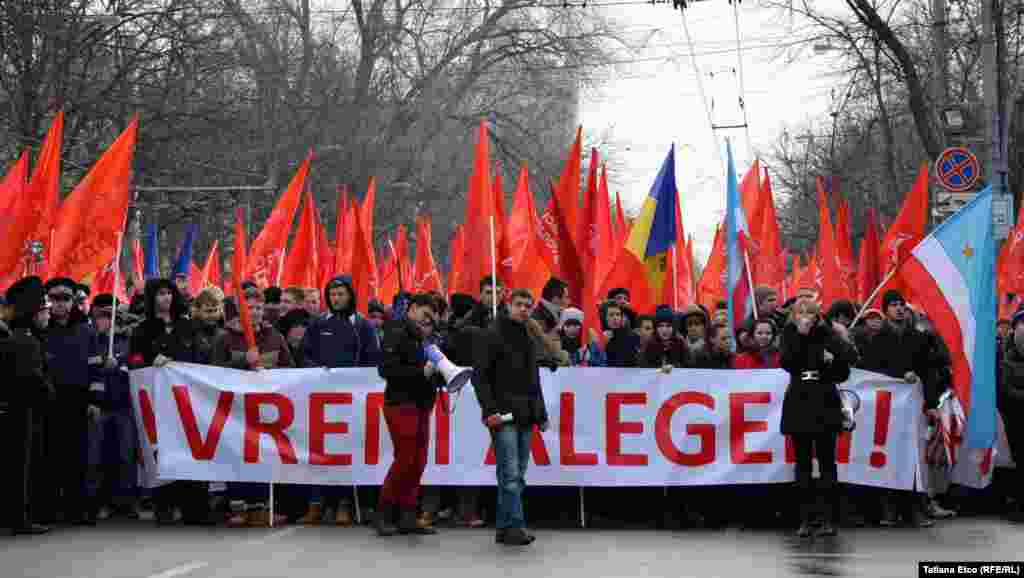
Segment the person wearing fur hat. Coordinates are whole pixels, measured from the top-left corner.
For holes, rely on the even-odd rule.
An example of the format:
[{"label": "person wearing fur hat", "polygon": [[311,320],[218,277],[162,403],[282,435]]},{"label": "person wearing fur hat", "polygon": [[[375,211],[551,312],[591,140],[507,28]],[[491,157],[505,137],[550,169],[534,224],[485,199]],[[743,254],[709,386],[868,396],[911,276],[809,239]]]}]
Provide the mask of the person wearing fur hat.
[{"label": "person wearing fur hat", "polygon": [[[196,362],[196,339],[192,322],[187,318],[188,306],[171,280],[165,277],[147,280],[144,291],[145,319],[133,332],[129,342],[129,367],[133,369],[152,366],[160,367],[172,361],[192,363]],[[184,522],[189,525],[210,525],[213,521],[210,515],[207,483],[181,480],[153,489],[156,524],[170,524],[176,522],[176,508],[181,507]]]},{"label": "person wearing fur hat", "polygon": [[74,305],[75,295],[80,286],[69,278],[53,278],[43,286],[51,303],[50,321],[46,330],[45,347],[49,362],[49,372],[57,394],[57,400],[46,420],[47,454],[54,457],[53,464],[60,464],[49,478],[42,502],[51,510],[47,514],[62,512],[66,520],[78,525],[94,525],[97,516],[98,463],[90,459],[89,442],[95,443],[99,432],[96,426],[100,418],[105,389],[103,374],[103,350],[97,337],[81,310]]},{"label": "person wearing fur hat", "polygon": [[597,340],[597,336],[591,333],[589,343],[583,344],[582,327],[585,314],[580,310],[570,307],[562,311],[560,321],[560,330],[562,349],[568,354],[570,366],[593,367],[603,367],[606,363],[605,355]]},{"label": "person wearing fur hat", "polygon": [[665,373],[671,372],[673,368],[691,367],[693,363],[685,339],[678,336],[675,330],[675,316],[670,307],[664,305],[657,307],[655,315],[655,331],[653,337],[644,343],[640,356],[639,365],[642,367],[659,369]]},{"label": "person wearing fur hat", "polygon": [[5,317],[9,321],[0,327],[0,367],[8,379],[0,390],[0,405],[6,406],[7,414],[2,420],[7,462],[3,475],[4,499],[0,508],[0,522],[15,534],[35,535],[49,532],[48,527],[34,523],[32,491],[35,487],[32,462],[35,433],[36,412],[44,411],[53,399],[54,391],[47,375],[45,359],[40,336],[42,330],[48,323],[49,312],[42,281],[37,277],[26,277],[13,284],[6,293]]},{"label": "person wearing fur hat", "polygon": [[102,415],[99,421],[101,443],[90,449],[99,454],[98,459],[101,466],[101,482],[98,500],[100,507],[97,519],[106,519],[116,514],[138,519],[137,465],[135,453],[138,439],[133,411],[127,362],[130,330],[124,325],[119,314],[115,326],[114,298],[112,294],[106,293],[95,296],[89,312],[100,343],[109,347],[110,331],[114,330],[114,357],[109,359],[109,352],[104,350],[102,371],[105,387],[105,392]]},{"label": "person wearing fur hat", "polygon": [[[895,290],[888,290],[882,297],[882,310],[885,320],[877,334],[868,339],[861,338],[857,344],[860,355],[858,367],[904,381],[909,385],[920,387],[927,400],[935,373],[931,370],[933,366],[931,340],[915,327],[909,315],[905,300],[901,293]],[[908,492],[888,492],[882,499],[881,524],[885,526],[896,525],[897,515],[902,515],[908,526],[929,527],[934,524],[925,514],[925,495]],[[935,408],[928,406],[926,410],[931,420],[937,415]]]}]

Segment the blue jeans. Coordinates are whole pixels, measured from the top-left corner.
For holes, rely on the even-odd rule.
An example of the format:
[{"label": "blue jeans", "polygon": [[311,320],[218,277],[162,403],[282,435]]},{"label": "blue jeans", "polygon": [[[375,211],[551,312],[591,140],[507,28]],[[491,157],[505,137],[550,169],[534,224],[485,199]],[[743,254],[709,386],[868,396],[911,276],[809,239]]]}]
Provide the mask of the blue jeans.
[{"label": "blue jeans", "polygon": [[491,433],[495,449],[497,488],[496,529],[525,529],[525,518],[522,501],[522,495],[525,488],[525,474],[530,457],[530,447],[532,428],[525,429],[509,424]]}]

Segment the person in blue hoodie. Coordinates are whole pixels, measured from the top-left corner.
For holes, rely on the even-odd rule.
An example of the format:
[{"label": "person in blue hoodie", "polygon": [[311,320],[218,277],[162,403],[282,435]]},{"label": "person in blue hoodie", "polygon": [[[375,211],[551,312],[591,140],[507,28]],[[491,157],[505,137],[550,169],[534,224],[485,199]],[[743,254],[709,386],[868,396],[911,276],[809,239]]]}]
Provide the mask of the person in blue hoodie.
[{"label": "person in blue hoodie", "polygon": [[[114,296],[104,292],[93,299],[90,312],[104,361],[102,371],[105,388],[105,397],[99,422],[101,443],[90,449],[99,453],[102,478],[99,497],[100,501],[99,519],[106,519],[115,514],[138,519],[137,468],[135,452],[138,442],[130,389],[130,381],[127,363],[130,331],[119,315],[114,327]],[[109,356],[110,332],[113,325],[114,330],[113,357]]]},{"label": "person in blue hoodie", "polygon": [[94,525],[98,508],[96,497],[98,486],[98,464],[90,464],[89,439],[95,440],[105,389],[102,371],[103,358],[96,335],[83,314],[73,303],[79,285],[69,278],[53,278],[43,286],[51,303],[51,316],[45,339],[45,349],[49,362],[49,372],[56,391],[56,402],[47,418],[46,445],[54,466],[50,480],[53,484],[46,497],[52,515],[62,510],[65,520],[77,525]]},{"label": "person in blue hoodie", "polygon": [[[381,352],[375,329],[366,318],[357,312],[357,301],[351,277],[347,275],[339,275],[330,280],[324,289],[323,298],[329,310],[310,323],[302,340],[303,362],[305,367],[341,368],[352,367],[375,367],[379,365]],[[306,514],[298,521],[302,524],[317,525],[323,516],[323,507],[326,499],[338,499],[338,505],[334,517],[334,524],[341,526],[352,526],[353,520],[350,500],[351,490],[337,486],[309,486],[310,495]]]}]

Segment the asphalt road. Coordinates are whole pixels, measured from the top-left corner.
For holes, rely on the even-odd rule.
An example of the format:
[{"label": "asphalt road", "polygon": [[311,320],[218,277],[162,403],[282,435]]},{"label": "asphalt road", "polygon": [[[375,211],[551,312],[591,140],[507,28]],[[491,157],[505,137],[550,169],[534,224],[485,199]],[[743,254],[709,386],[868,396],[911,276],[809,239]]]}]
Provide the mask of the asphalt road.
[{"label": "asphalt road", "polygon": [[436,536],[377,539],[368,528],[288,527],[277,529],[252,529],[157,527],[147,521],[108,521],[95,528],[60,528],[43,537],[0,537],[0,578],[32,577],[47,578],[252,578],[366,576],[377,578],[403,575],[418,578],[474,576],[575,577],[699,576],[704,577],[783,576],[917,576],[918,560],[1011,560],[1024,558],[1024,527],[989,518],[948,520],[929,530],[871,528],[845,531],[836,538],[799,541],[787,533],[770,531],[710,530],[674,531],[581,530],[537,531],[538,542],[527,548],[508,548],[493,543],[493,530],[449,529]]}]

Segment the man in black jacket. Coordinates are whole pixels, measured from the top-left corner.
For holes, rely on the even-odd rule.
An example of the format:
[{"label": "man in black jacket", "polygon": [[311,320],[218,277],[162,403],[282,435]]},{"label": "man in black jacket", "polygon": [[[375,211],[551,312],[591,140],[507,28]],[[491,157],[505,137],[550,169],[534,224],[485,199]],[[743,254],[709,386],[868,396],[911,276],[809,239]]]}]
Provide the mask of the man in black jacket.
[{"label": "man in black jacket", "polygon": [[533,306],[533,298],[527,290],[519,289],[513,291],[508,314],[500,317],[483,336],[476,351],[474,386],[482,411],[483,421],[490,431],[495,450],[497,483],[496,542],[508,545],[529,545],[535,538],[526,532],[522,501],[533,427],[539,425],[543,431],[549,426],[537,363],[538,354],[536,342],[529,333],[526,324]]},{"label": "man in black jacket", "polygon": [[[146,318],[132,334],[129,345],[129,366],[133,369],[151,366],[160,367],[172,361],[193,363],[197,360],[195,328],[187,316],[188,307],[174,283],[169,278],[147,280],[145,289]],[[175,507],[180,505],[185,523],[191,525],[208,525],[213,522],[209,509],[208,483],[203,482],[181,480],[154,489],[153,497],[156,508],[156,520],[158,524],[169,524],[175,522]]]},{"label": "man in black jacket", "polygon": [[44,354],[38,335],[41,328],[49,322],[42,281],[37,277],[28,277],[17,282],[8,289],[6,297],[10,315],[10,329],[5,325],[0,330],[0,368],[9,379],[0,395],[0,402],[6,402],[7,414],[3,420],[8,462],[4,477],[6,489],[3,522],[15,534],[42,534],[48,532],[50,528],[34,524],[31,510],[33,427],[33,412],[50,401],[53,396],[53,390],[46,376]]},{"label": "man in black jacket", "polygon": [[[858,343],[860,356],[858,367],[904,381],[909,385],[922,387],[929,414],[934,415],[934,407],[938,398],[932,385],[936,373],[932,370],[931,341],[914,326],[904,298],[897,290],[889,290],[883,296],[883,313],[886,320],[880,331],[869,339],[863,339]],[[919,527],[929,527],[934,524],[924,513],[924,496],[911,493],[894,491],[885,495],[882,501],[881,524],[885,526],[895,525],[897,512],[892,511],[891,502],[896,502],[895,506],[901,509],[906,523]]]},{"label": "man in black jacket", "polygon": [[69,278],[53,278],[44,286],[52,306],[44,347],[50,361],[48,371],[57,393],[57,402],[47,417],[45,446],[54,466],[49,481],[48,494],[42,503],[63,512],[66,520],[77,525],[95,525],[98,510],[97,497],[99,477],[99,466],[94,452],[90,452],[90,441],[98,442],[99,431],[96,425],[100,419],[105,390],[102,350],[95,332],[82,312],[73,304],[79,285]]},{"label": "man in black jacket", "polygon": [[[394,459],[381,490],[377,513],[376,528],[379,536],[389,536],[396,533],[409,534],[435,534],[433,527],[418,525],[416,517],[422,475],[426,466],[429,441],[429,422],[437,388],[440,383],[436,368],[427,358],[424,348],[437,323],[436,306],[432,297],[426,294],[412,296],[404,318],[388,321],[384,328],[382,360],[378,368],[380,376],[386,381],[383,413],[394,448]],[[399,521],[397,529],[394,524],[397,509]]]}]

